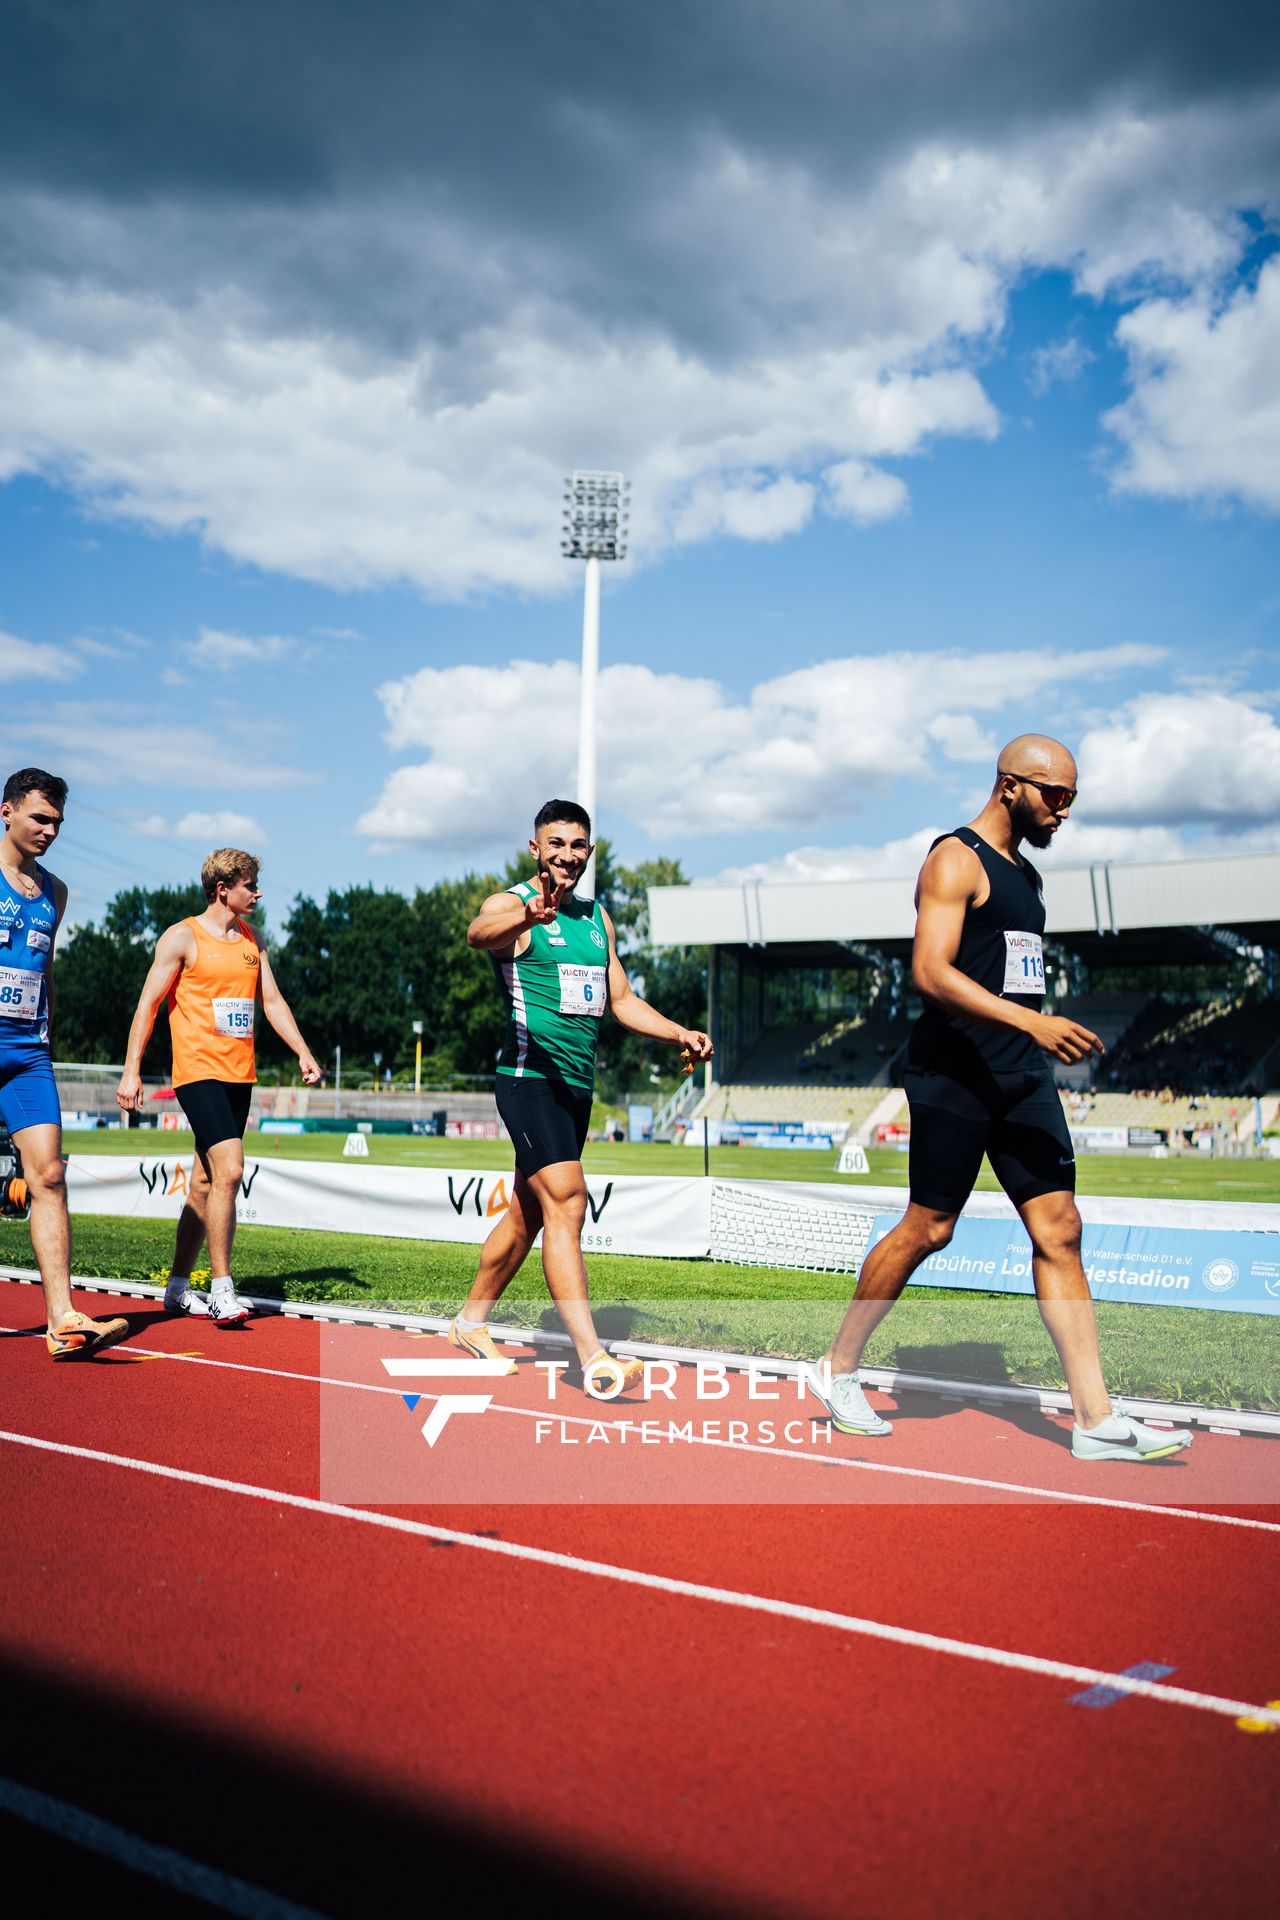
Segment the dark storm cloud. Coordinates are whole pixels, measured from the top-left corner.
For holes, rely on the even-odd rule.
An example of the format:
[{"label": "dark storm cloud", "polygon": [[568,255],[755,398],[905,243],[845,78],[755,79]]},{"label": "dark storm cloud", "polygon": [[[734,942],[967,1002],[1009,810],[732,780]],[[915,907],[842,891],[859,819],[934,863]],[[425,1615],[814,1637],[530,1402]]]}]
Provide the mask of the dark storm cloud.
[{"label": "dark storm cloud", "polygon": [[1198,0],[1068,0],[1052,7],[1013,0],[867,0],[652,0],[646,5],[563,0],[462,0],[418,6],[399,0],[76,0],[10,0],[0,20],[0,70],[8,75],[0,144],[8,180],[132,197],[167,191],[301,198],[328,194],[339,180],[377,179],[427,193],[444,181],[451,196],[514,199],[540,222],[554,223],[567,206],[609,217],[620,184],[632,192],[709,135],[724,135],[745,149],[844,173],[931,133],[999,138],[1000,128],[1086,108],[1102,96],[1126,96],[1147,107],[1264,85],[1280,58],[1280,10],[1232,0],[1211,9]]}]

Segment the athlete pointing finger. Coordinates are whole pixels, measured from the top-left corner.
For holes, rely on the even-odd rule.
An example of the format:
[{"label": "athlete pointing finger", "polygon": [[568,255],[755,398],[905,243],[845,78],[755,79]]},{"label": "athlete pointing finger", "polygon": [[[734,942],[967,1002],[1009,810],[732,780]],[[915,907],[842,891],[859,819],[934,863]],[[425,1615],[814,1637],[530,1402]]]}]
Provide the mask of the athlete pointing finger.
[{"label": "athlete pointing finger", "polygon": [[590,1119],[600,1022],[606,1011],[632,1032],[674,1044],[699,1061],[711,1057],[711,1039],[667,1019],[633,993],[618,955],[612,922],[598,901],[576,899],[574,890],[592,855],[589,816],[575,801],[551,800],[537,814],[530,846],[538,876],[487,899],[468,931],[468,944],[491,955],[507,1005],[508,1021],[495,1090],[499,1112],[515,1146],[516,1168],[510,1207],[485,1244],[474,1286],[449,1335],[454,1344],[481,1358],[502,1358],[484,1325],[494,1304],[511,1282],[541,1229],[544,1273],[577,1353],[587,1390],[610,1397],[637,1384],[643,1363],[615,1359],[602,1348],[591,1315],[581,1237],[588,1200],[581,1159]]}]

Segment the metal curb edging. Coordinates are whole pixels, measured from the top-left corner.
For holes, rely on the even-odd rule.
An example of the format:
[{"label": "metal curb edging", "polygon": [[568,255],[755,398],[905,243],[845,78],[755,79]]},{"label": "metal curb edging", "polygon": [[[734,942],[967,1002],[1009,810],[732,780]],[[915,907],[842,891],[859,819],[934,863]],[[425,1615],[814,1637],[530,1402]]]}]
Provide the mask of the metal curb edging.
[{"label": "metal curb edging", "polygon": [[[1012,1384],[973,1382],[864,1366],[859,1373],[864,1384],[889,1393],[919,1393],[966,1403],[1021,1406],[1048,1414],[1071,1412],[1070,1398],[1065,1391]],[[452,1321],[445,1317],[323,1303],[291,1302],[239,1293],[266,1317],[300,1318],[336,1324],[432,1333],[445,1333]],[[1119,1394],[1125,1408],[1140,1418],[1189,1424],[1222,1434],[1280,1437],[1280,1414],[1143,1399]],[[644,1359],[671,1360],[681,1365],[716,1364],[731,1370],[794,1378],[804,1363],[800,1361],[635,1341],[620,1337],[609,1342],[618,1351]],[[162,1300],[165,1289],[161,1285],[72,1276],[72,1285],[80,1290],[128,1298]],[[572,1344],[564,1333],[489,1322],[490,1331],[497,1342],[567,1348]],[[38,1286],[38,1271],[0,1265],[0,1279]]]}]

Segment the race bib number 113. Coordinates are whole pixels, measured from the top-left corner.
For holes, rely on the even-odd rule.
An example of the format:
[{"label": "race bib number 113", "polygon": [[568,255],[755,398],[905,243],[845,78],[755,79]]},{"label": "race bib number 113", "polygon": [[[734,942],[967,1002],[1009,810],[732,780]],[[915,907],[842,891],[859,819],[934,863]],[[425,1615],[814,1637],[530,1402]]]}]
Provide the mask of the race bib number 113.
[{"label": "race bib number 113", "polygon": [[1036,933],[1006,930],[1004,936],[1006,947],[1006,964],[1002,993],[1007,994],[1044,995],[1045,983],[1042,938]]}]

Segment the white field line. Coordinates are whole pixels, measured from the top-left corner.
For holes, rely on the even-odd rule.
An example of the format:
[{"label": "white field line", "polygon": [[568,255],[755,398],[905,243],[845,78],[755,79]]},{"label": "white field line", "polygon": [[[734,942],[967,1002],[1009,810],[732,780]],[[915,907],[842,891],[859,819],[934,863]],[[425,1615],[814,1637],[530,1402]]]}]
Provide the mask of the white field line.
[{"label": "white field line", "polygon": [[67,1842],[120,1864],[127,1869],[244,1920],[323,1920],[314,1910],[192,1860],[168,1848],[161,1847],[73,1805],[0,1776],[0,1809],[54,1836],[59,1844]]},{"label": "white field line", "polygon": [[101,1464],[274,1505],[452,1545],[500,1557],[673,1596],[764,1615],[999,1668],[1087,1686],[1101,1685],[1170,1705],[1236,1719],[1248,1716],[1280,1729],[1280,1710],[1080,1665],[947,1637],[778,1599],[673,1578],[549,1550],[471,1534],[368,1509],[355,1508],[274,1489],[0,1429],[0,1442]]},{"label": "white field line", "polygon": [[[687,1443],[761,1455],[772,1460],[799,1460],[830,1468],[876,1473],[1099,1508],[1109,1508],[1280,1535],[1280,1523],[1192,1507],[1179,1507],[1041,1487],[903,1465],[711,1437],[690,1433]],[[218,1369],[235,1370],[301,1382],[312,1386],[388,1394],[403,1398],[403,1390],[382,1384],[339,1380],[242,1362],[222,1361],[150,1349],[147,1357]],[[552,1408],[546,1412],[513,1407],[495,1400],[488,1411],[528,1419],[551,1419],[588,1427],[599,1424],[600,1416],[571,1416]],[[418,1397],[427,1400],[440,1397],[426,1392]]]}]

